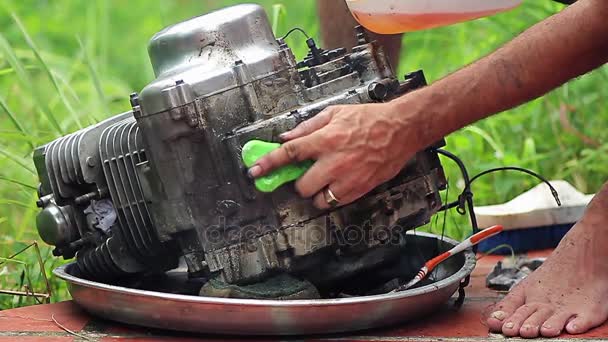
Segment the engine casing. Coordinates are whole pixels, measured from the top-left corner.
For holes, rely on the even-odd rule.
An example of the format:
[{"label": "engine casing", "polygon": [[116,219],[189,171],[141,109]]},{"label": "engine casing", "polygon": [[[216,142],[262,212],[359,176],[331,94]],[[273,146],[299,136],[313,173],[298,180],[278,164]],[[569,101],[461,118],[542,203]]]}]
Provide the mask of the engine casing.
[{"label": "engine casing", "polygon": [[286,43],[274,37],[264,10],[256,5],[238,5],[185,21],[158,32],[149,43],[149,53],[156,79],[139,93],[131,95],[132,110],[58,139],[37,149],[34,158],[40,181],[38,229],[43,240],[56,247],[55,254],[70,258],[75,256],[83,274],[92,279],[105,280],[172,269],[182,257],[191,276],[214,277],[230,284],[248,284],[258,282],[278,273],[298,274],[316,284],[345,279],[390,259],[402,248],[401,231],[424,225],[441,206],[439,191],[445,188],[445,179],[437,154],[430,148],[417,154],[398,175],[353,204],[330,211],[320,211],[307,199],[299,198],[292,185],[286,185],[269,194],[258,192],[248,178],[240,156],[242,146],[251,139],[278,141],[277,136],[332,105],[383,102],[426,84],[421,72],[410,73],[402,83],[396,79],[382,49],[366,40],[363,30],[356,29],[359,43],[349,54],[343,49],[328,51],[317,48],[312,39],[307,41],[311,53],[299,64]]}]

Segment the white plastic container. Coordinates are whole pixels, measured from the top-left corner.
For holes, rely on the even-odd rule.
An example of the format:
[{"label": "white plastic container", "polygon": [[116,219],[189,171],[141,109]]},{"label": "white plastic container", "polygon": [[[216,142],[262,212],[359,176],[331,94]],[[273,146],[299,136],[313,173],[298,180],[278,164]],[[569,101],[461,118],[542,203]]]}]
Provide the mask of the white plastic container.
[{"label": "white plastic container", "polygon": [[370,31],[382,34],[393,34],[420,30],[452,24],[488,16],[514,8],[520,4],[522,0],[346,0],[351,12],[358,22]]}]

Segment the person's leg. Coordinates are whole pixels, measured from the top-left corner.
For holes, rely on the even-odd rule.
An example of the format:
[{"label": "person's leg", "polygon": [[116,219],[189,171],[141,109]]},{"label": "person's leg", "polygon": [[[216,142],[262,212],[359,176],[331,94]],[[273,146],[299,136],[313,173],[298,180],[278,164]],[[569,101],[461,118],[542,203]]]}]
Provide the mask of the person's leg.
[{"label": "person's leg", "polygon": [[[344,47],[350,49],[355,45],[356,41],[354,29],[358,24],[351,14],[344,0],[317,0],[317,8],[320,21],[323,48],[330,49]],[[388,56],[392,66],[395,70],[398,64],[402,42],[402,35],[381,35],[369,32],[370,38],[378,41],[384,48]]]},{"label": "person's leg", "polygon": [[558,336],[564,329],[571,334],[582,333],[605,322],[608,317],[608,247],[608,183],[606,183],[589,205],[583,218],[570,231],[551,255],[540,268],[525,279],[494,307],[486,322],[492,331],[501,332],[508,336],[536,337],[540,334],[549,337]]}]

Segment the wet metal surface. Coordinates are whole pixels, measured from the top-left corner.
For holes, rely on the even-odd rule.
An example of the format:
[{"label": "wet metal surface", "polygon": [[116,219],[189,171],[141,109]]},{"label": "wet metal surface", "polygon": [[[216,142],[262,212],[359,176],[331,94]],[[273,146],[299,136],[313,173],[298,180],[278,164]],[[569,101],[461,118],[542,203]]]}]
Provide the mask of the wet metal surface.
[{"label": "wet metal surface", "polygon": [[[347,298],[308,300],[290,300],[284,301],[272,300],[228,299],[166,293],[104,284],[83,279],[76,276],[77,269],[72,263],[55,269],[55,275],[68,282],[69,289],[75,301],[86,310],[93,314],[110,320],[149,327],[201,333],[253,335],[285,335],[318,334],[363,330],[421,318],[445,304],[456,291],[461,281],[472,272],[475,266],[475,255],[468,250],[454,257],[437,269],[437,273],[430,276],[435,282],[399,293]],[[441,242],[437,236],[421,233],[408,233],[408,238],[412,241],[409,258],[419,263],[435,255],[438,249],[446,249],[457,243],[446,238]]]},{"label": "wet metal surface", "polygon": [[[471,284],[466,288],[467,298],[461,310],[455,310],[447,305],[429,317],[385,328],[345,334],[295,336],[291,337],[280,336],[272,337],[265,336],[253,337],[195,334],[136,327],[92,317],[71,301],[44,305],[37,305],[15,309],[5,310],[0,313],[0,341],[55,341],[78,342],[85,341],[108,342],[205,342],[233,342],[246,340],[252,342],[290,341],[307,342],[380,342],[413,341],[417,342],[506,341],[502,335],[490,334],[480,318],[490,305],[500,299],[500,293],[485,288],[485,279],[496,263],[504,258],[503,256],[487,256],[479,260],[471,277]],[[581,335],[573,336],[565,334],[557,338],[538,338],[533,341],[563,342],[568,341],[608,341],[608,324],[604,325]],[[547,250],[529,253],[528,258],[546,257],[552,251]],[[73,332],[64,331],[57,323]]]}]

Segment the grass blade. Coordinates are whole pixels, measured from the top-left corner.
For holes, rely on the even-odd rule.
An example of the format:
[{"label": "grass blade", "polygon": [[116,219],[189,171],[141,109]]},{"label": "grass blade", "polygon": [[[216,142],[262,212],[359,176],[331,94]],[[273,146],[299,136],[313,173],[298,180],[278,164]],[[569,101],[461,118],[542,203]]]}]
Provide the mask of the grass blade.
[{"label": "grass blade", "polygon": [[74,118],[74,120],[78,126],[78,128],[83,128],[82,124],[79,119],[78,116],[63,92],[58,83],[51,70],[45,61],[41,56],[39,48],[37,47],[18,17],[12,12],[11,16],[19,29],[25,40],[28,45],[32,51],[53,85],[59,96],[62,102],[68,111]]},{"label": "grass blade", "polygon": [[[42,137],[34,137],[33,135],[25,134],[21,132],[14,130],[0,130],[0,139],[5,139],[14,143],[23,142],[29,145],[33,145],[35,146],[39,144],[39,142],[45,139]],[[28,153],[32,151],[28,151]]]},{"label": "grass blade", "polygon": [[[69,97],[76,103],[77,107],[82,108],[80,98],[72,86],[72,82],[79,69],[83,64],[85,53],[81,47],[78,52],[74,56],[71,61],[73,61],[72,66],[68,72],[64,75],[57,73],[53,72],[55,76],[58,80],[63,86],[64,91],[66,91]],[[95,124],[100,121],[95,116],[92,112],[88,115],[84,115],[89,125]],[[51,103],[51,107],[55,105],[58,99],[56,97]]]},{"label": "grass blade", "polygon": [[110,113],[110,111],[106,97],[103,91],[99,76],[94,67],[92,63],[92,60],[89,54],[80,37],[77,37],[78,42],[85,53],[85,60],[97,94],[101,101],[103,106],[106,113]]},{"label": "grass blade", "polygon": [[23,64],[19,60],[13,48],[12,47],[2,34],[0,34],[0,49],[3,53],[7,61],[15,73],[22,84],[26,84],[31,83],[28,75]]},{"label": "grass blade", "polygon": [[24,169],[28,171],[33,174],[35,174],[34,170],[27,164],[21,160],[22,159],[13,155],[7,151],[0,149],[0,155],[4,155],[7,159],[12,161],[16,164],[20,166]]},{"label": "grass blade", "polygon": [[282,4],[274,4],[272,7],[272,30],[276,37],[278,34],[279,26],[283,15],[285,14],[286,10],[284,5]]},{"label": "grass blade", "polygon": [[474,133],[478,135],[483,139],[494,149],[496,157],[501,160],[504,156],[504,152],[500,147],[496,141],[486,132],[480,128],[475,126],[468,126],[463,129],[467,131]]},{"label": "grass blade", "polygon": [[12,179],[2,176],[0,176],[0,180],[19,185],[33,190],[37,190],[37,187],[34,186],[17,180]]},{"label": "grass blade", "polygon": [[65,76],[54,72],[56,78],[59,79],[74,101],[78,104],[80,104],[80,99],[71,85],[73,79],[76,74],[79,67],[83,64],[83,60],[85,56],[85,51],[81,49],[70,59],[73,61],[72,66]]},{"label": "grass blade", "polygon": [[2,261],[2,263],[14,263],[22,265],[26,265],[26,262],[21,261],[16,259],[0,257],[0,261]]},{"label": "grass blade", "polygon": [[98,0],[97,3],[99,6],[100,17],[99,22],[99,39],[100,53],[99,66],[102,73],[105,73],[106,71],[108,56],[110,35],[109,32],[109,19],[110,17],[108,0]]},{"label": "grass blade", "polygon": [[[4,99],[0,95],[0,108],[8,115],[9,119],[17,129],[19,131],[24,135],[28,136],[27,132],[24,127],[17,118],[17,117],[11,110],[6,103]],[[34,150],[34,145],[30,142],[29,143],[30,147]]]},{"label": "grass blade", "polygon": [[33,208],[33,204],[30,204],[15,200],[0,199],[0,204],[7,205],[14,205],[19,206],[24,208],[29,209]]},{"label": "grass blade", "polygon": [[[15,70],[11,67],[12,68],[8,68],[0,69],[0,77],[2,76],[9,75],[15,73]],[[38,69],[38,67],[34,65],[27,65],[23,67],[25,70]]]},{"label": "grass blade", "polygon": [[33,82],[32,82],[23,65],[20,61],[12,47],[3,35],[0,32],[0,50],[5,56],[8,62],[15,71],[24,90],[28,90],[33,98],[34,98],[39,108],[57,133],[63,135],[64,133],[56,118],[45,103],[40,97],[40,96],[34,89]]}]

